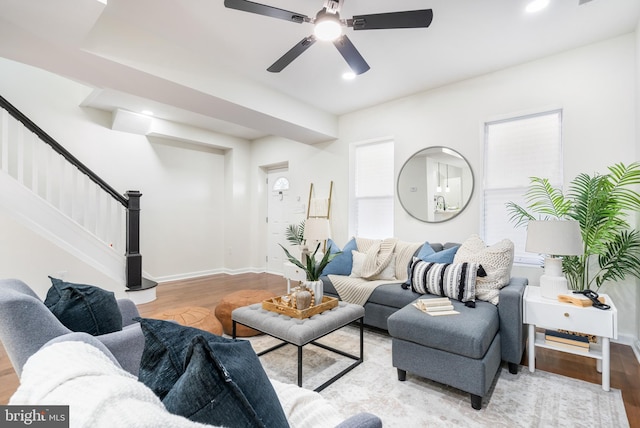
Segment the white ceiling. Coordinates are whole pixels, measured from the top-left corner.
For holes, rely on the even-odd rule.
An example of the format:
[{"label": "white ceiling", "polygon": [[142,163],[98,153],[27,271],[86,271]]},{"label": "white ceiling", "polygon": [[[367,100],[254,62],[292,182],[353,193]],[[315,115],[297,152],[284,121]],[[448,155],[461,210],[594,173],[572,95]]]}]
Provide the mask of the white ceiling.
[{"label": "white ceiling", "polygon": [[[578,0],[553,0],[547,9],[533,16],[523,13],[528,0],[345,0],[340,17],[349,19],[352,15],[431,8],[435,14],[430,28],[360,31],[346,30],[347,34],[372,69],[350,82],[340,77],[349,68],[332,44],[316,43],[280,73],[267,73],[266,68],[313,30],[311,24],[299,24],[225,8],[222,0],[0,0],[0,56],[65,75],[96,89],[83,105],[108,110],[121,109],[133,111],[152,110],[156,116],[251,140],[267,135],[276,135],[311,144],[336,137],[337,116],[377,104],[634,31],[640,19],[640,0],[593,0],[580,6]],[[312,16],[322,8],[323,0],[265,0],[260,3]]]}]

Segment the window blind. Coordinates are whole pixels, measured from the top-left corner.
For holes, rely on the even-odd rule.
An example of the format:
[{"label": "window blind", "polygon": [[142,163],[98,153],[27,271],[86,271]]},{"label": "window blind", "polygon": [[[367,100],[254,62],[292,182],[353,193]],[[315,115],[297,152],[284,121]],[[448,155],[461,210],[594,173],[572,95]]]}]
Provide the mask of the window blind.
[{"label": "window blind", "polygon": [[392,140],[383,142],[355,146],[353,167],[354,175],[354,182],[352,211],[355,236],[381,239],[393,236],[394,170],[394,144]]},{"label": "window blind", "polygon": [[506,203],[513,202],[526,207],[525,195],[530,183],[530,177],[548,178],[554,187],[562,186],[562,149],[561,142],[562,110],[557,110],[530,115],[517,117],[499,121],[485,123],[485,153],[483,207],[483,220],[484,238],[487,243],[493,243],[506,238],[511,239],[515,245],[515,262],[527,264],[540,264],[541,255],[525,252],[526,228],[522,227],[516,228],[513,222],[509,221]]}]

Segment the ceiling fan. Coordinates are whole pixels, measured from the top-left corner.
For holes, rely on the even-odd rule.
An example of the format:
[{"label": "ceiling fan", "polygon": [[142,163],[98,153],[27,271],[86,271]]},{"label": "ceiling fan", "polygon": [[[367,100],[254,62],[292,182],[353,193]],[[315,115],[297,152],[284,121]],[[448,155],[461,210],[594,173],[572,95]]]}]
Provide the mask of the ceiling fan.
[{"label": "ceiling fan", "polygon": [[342,31],[342,27],[351,27],[354,31],[381,29],[414,28],[426,28],[431,24],[433,17],[432,9],[394,12],[354,16],[350,19],[341,19],[339,13],[344,0],[325,0],[323,8],[312,18],[305,15],[245,0],[224,0],[224,6],[229,8],[285,20],[299,24],[304,22],[314,24],[314,34],[304,38],[268,68],[269,72],[280,72],[319,39],[332,41],[335,46],[355,74],[358,75],[368,71],[370,67],[346,35]]}]

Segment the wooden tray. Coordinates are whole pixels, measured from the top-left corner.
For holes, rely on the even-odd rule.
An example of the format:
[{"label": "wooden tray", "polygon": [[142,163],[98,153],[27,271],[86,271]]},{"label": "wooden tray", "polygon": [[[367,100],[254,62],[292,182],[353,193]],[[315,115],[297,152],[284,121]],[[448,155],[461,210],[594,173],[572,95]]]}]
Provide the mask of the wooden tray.
[{"label": "wooden tray", "polygon": [[324,295],[322,301],[319,305],[309,307],[309,308],[302,310],[295,309],[288,306],[282,302],[282,297],[280,296],[262,301],[262,308],[271,311],[283,314],[295,318],[302,319],[307,318],[338,306],[338,299]]}]

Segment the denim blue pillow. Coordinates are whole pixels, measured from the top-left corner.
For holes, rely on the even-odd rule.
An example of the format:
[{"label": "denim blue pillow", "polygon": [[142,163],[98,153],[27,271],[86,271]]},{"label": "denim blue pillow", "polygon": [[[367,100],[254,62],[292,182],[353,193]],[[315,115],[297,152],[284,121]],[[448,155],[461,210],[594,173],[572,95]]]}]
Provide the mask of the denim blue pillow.
[{"label": "denim blue pillow", "polygon": [[[342,253],[337,256],[330,262],[327,265],[323,270],[322,275],[328,275],[332,274],[337,275],[350,275],[352,268],[353,261],[352,256],[352,250],[357,250],[357,245],[354,237],[345,246],[342,251]],[[340,251],[335,242],[331,241],[330,251],[335,252]]]},{"label": "denim blue pillow", "polygon": [[184,416],[194,421],[210,424],[231,427],[289,427],[286,417],[275,392],[257,356],[248,341],[227,339],[205,331],[162,320],[138,319],[145,337],[145,343],[138,378],[160,397],[168,411]]},{"label": "denim blue pillow", "polygon": [[418,258],[422,260],[426,257],[435,254],[436,252],[431,246],[427,240],[422,247],[421,247],[416,256]]},{"label": "denim blue pillow", "polygon": [[458,245],[442,251],[436,252],[423,258],[424,257],[418,257],[426,262],[445,263],[453,263],[454,257],[456,253],[460,246]]},{"label": "denim blue pillow", "polygon": [[69,283],[56,278],[49,277],[53,285],[48,291],[44,303],[62,324],[74,332],[85,332],[92,335],[101,335],[122,330],[122,316],[113,292],[90,285]]}]

